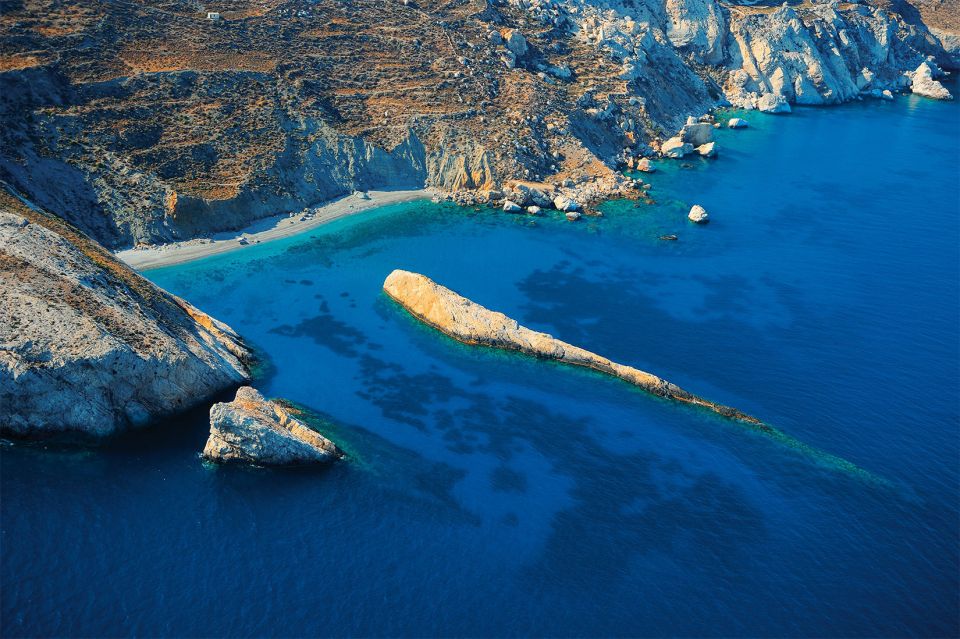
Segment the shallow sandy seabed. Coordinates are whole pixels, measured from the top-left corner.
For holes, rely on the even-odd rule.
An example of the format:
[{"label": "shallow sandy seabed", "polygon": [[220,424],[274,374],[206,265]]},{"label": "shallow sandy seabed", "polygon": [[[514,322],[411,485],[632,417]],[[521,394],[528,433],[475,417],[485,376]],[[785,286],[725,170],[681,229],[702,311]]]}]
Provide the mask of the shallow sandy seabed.
[{"label": "shallow sandy seabed", "polygon": [[210,256],[236,250],[253,245],[298,234],[332,221],[377,207],[432,197],[432,192],[425,189],[408,190],[368,191],[369,200],[355,193],[310,209],[311,214],[306,211],[293,214],[283,214],[259,220],[242,231],[218,233],[209,238],[201,238],[161,245],[123,250],[116,253],[118,258],[135,269],[145,270],[183,263]]}]

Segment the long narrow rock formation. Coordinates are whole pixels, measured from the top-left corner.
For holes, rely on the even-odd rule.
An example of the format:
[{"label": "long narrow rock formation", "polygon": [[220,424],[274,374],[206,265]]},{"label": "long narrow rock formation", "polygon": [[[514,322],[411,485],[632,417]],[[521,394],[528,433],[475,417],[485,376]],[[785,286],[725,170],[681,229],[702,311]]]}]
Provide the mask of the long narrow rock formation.
[{"label": "long narrow rock formation", "polygon": [[616,377],[657,396],[702,407],[727,418],[751,424],[762,430],[771,428],[758,419],[734,408],[712,402],[691,393],[653,374],[628,366],[617,363],[586,350],[559,340],[548,334],[530,330],[500,312],[492,311],[434,282],[423,275],[402,270],[394,270],[383,283],[384,291],[415,317],[459,341],[469,344],[518,351],[541,358],[587,368]]},{"label": "long narrow rock formation", "polygon": [[876,483],[888,483],[848,461],[805,444],[754,417],[735,408],[715,403],[693,394],[653,374],[615,362],[557,339],[550,335],[526,328],[502,313],[490,310],[436,283],[424,275],[397,269],[385,279],[383,290],[414,317],[460,342],[525,353],[539,358],[587,368],[613,376],[660,397],[701,407],[763,433],[781,444],[805,454],[822,464]]}]

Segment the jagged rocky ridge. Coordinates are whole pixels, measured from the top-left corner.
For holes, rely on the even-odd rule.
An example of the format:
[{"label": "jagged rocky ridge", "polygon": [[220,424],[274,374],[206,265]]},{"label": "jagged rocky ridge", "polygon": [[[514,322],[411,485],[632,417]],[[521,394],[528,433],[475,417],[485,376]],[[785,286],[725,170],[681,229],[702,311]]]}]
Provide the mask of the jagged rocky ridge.
[{"label": "jagged rocky ridge", "polygon": [[184,410],[248,379],[249,350],[232,330],[182,300],[164,292],[116,260],[108,251],[63,221],[23,201],[0,186],[0,433],[22,437],[43,437],[57,434],[102,437]]},{"label": "jagged rocky ridge", "polygon": [[[241,226],[261,216],[295,210],[360,188],[427,185],[488,200],[514,179],[544,184],[582,202],[611,195],[632,195],[633,186],[614,170],[625,158],[652,153],[659,141],[672,137],[687,118],[728,102],[744,107],[834,103],[906,87],[910,76],[930,55],[933,74],[952,60],[913,6],[902,0],[852,3],[802,3],[781,7],[701,0],[509,0],[418,3],[414,0],[215,0],[200,6],[191,1],[13,0],[0,15],[0,177],[110,247],[168,241]],[[204,11],[220,11],[221,21],[208,20]]]},{"label": "jagged rocky ridge", "polygon": [[245,463],[269,466],[277,466],[328,463],[343,457],[343,452],[333,443],[292,415],[290,409],[277,402],[267,400],[254,388],[245,386],[238,389],[234,401],[214,404],[210,410],[210,434],[203,451],[203,456],[206,460],[222,463]]}]

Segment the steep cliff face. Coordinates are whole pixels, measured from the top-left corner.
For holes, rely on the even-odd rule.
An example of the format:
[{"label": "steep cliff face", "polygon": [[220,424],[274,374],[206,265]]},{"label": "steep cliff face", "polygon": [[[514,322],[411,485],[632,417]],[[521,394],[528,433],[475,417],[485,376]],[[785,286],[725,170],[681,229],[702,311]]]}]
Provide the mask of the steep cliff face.
[{"label": "steep cliff face", "polygon": [[97,437],[145,424],[198,403],[246,379],[248,351],[236,334],[227,326],[207,316],[189,304],[162,291],[114,259],[109,252],[61,220],[27,204],[4,190],[0,190],[0,432],[20,436],[43,436],[66,433]]},{"label": "steep cliff face", "polygon": [[[392,0],[213,0],[202,7],[190,0],[9,0],[0,15],[0,178],[112,248],[177,239],[242,226],[256,218],[305,207],[357,189],[429,185],[447,191],[487,192],[516,179],[579,186],[601,178],[616,192],[622,188],[615,168],[624,158],[652,152],[649,143],[673,136],[686,120],[727,101],[746,107],[778,103],[827,104],[852,99],[866,91],[902,88],[928,55],[943,67],[951,59],[924,25],[919,11],[904,0],[864,0],[857,4],[792,2],[790,7],[750,6],[718,0],[443,0],[423,2]],[[921,9],[950,30],[948,0],[921,0]],[[207,20],[206,11],[220,11],[221,20]]]},{"label": "steep cliff face", "polygon": [[848,101],[869,90],[899,90],[909,86],[910,81],[904,74],[915,69],[928,55],[940,53],[938,45],[922,25],[911,25],[901,17],[874,6],[855,4],[842,7],[836,3],[765,9],[738,7],[731,8],[731,33],[735,46],[731,53],[731,70],[725,85],[726,94],[734,105],[755,109],[764,93],[782,96],[790,103],[820,105]]}]

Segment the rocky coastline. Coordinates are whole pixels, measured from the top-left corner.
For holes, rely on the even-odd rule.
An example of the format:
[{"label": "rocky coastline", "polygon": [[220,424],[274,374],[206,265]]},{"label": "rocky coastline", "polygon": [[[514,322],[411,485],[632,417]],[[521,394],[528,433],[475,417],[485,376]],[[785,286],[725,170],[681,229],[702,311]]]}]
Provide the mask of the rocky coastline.
[{"label": "rocky coastline", "polygon": [[147,425],[197,405],[249,379],[252,352],[230,327],[208,316],[185,301],[163,291],[115,259],[111,253],[61,219],[30,204],[0,185],[0,434],[21,438],[47,438],[55,436],[96,439]]},{"label": "rocky coastline", "polygon": [[[123,2],[94,5],[69,0],[51,12],[31,10],[28,2],[0,24],[0,35],[10,44],[0,63],[0,178],[111,249],[188,240],[243,228],[260,218],[297,211],[359,190],[428,187],[459,203],[504,205],[514,184],[527,181],[574,201],[586,212],[604,198],[642,196],[619,170],[629,163],[673,154],[670,140],[687,120],[724,106],[786,113],[795,104],[833,104],[865,98],[890,99],[904,90],[939,99],[948,97],[938,78],[957,64],[950,11],[930,11],[931,0],[910,3],[870,0],[847,3],[801,1],[779,6],[711,0],[500,0],[462,10],[394,2],[317,3],[305,9],[293,0],[283,0],[270,12],[229,11],[213,24],[203,13],[163,0],[148,22]],[[707,157],[716,149],[683,141]],[[343,47],[354,52],[346,58],[332,54]],[[394,63],[382,65],[384,51]]]}]

